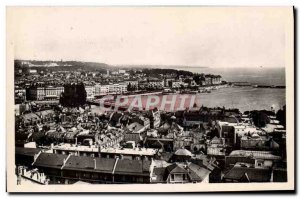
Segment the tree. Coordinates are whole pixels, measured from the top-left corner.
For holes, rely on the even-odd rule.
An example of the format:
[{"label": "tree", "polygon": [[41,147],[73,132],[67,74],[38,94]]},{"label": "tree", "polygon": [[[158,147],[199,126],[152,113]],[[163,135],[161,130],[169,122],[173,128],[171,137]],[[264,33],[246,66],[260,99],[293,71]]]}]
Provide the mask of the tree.
[{"label": "tree", "polygon": [[265,127],[270,121],[269,117],[267,116],[271,115],[271,112],[266,111],[264,110],[260,111],[254,110],[256,111],[251,111],[250,113],[255,126],[260,127]]},{"label": "tree", "polygon": [[131,84],[130,82],[127,87],[127,90],[130,91],[135,91],[136,87],[136,86]]},{"label": "tree", "polygon": [[286,126],[286,104],[285,106],[284,104],[283,109],[278,110],[276,114],[276,119],[279,120],[280,124],[284,126],[285,128]]},{"label": "tree", "polygon": [[60,100],[59,100],[61,105],[65,107],[76,107],[83,106],[86,102],[86,100],[87,94],[83,83],[78,83],[80,84],[66,84],[64,87],[64,91],[61,95]]}]

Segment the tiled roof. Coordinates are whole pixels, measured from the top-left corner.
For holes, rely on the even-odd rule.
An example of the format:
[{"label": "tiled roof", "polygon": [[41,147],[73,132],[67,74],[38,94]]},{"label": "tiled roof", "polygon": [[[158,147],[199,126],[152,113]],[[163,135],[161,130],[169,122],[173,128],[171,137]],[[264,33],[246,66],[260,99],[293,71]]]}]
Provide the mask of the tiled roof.
[{"label": "tiled roof", "polygon": [[[101,158],[97,158],[81,156],[70,156],[65,165],[63,168],[63,169],[72,170],[77,170],[90,169],[94,171],[101,172],[110,172],[110,174],[113,170],[114,165],[116,160],[115,159]],[[93,160],[96,160],[96,168],[95,165],[95,161]]]},{"label": "tiled roof", "polygon": [[245,174],[246,174],[249,179],[250,182],[269,182],[271,177],[271,170],[267,169],[257,168],[239,167],[234,166],[226,175],[225,173],[224,179],[238,180],[242,180]]},{"label": "tiled roof", "polygon": [[[42,167],[56,168],[59,169],[61,168],[65,170],[81,170],[95,172],[100,172],[120,174],[139,175],[149,175],[150,169],[151,161],[128,160],[126,159],[120,160],[105,158],[97,158],[81,156],[66,155],[47,153],[41,153],[38,157],[34,164],[35,166]],[[96,161],[96,168],[95,165],[95,159]],[[64,165],[64,160],[66,161]]]},{"label": "tiled roof", "polygon": [[149,174],[151,162],[151,161],[132,160],[128,160],[124,159],[122,160],[118,160],[115,170],[115,174],[121,173],[124,174],[134,174],[136,175],[148,173]]},{"label": "tiled roof", "polygon": [[[201,181],[205,179],[208,175],[210,172],[209,170],[199,166],[193,163],[185,164],[187,165],[181,164],[176,164],[176,163],[167,167],[166,170],[164,177],[165,181],[166,180],[169,174],[188,174],[191,181]],[[185,166],[187,167],[184,167]]]},{"label": "tiled roof", "polygon": [[191,171],[189,171],[190,178],[191,176],[192,178],[190,179],[194,180],[199,179],[201,181],[205,179],[210,172],[209,170],[199,166],[193,163],[190,163],[188,167]]},{"label": "tiled roof", "polygon": [[131,133],[135,133],[142,129],[144,126],[138,123],[139,122],[135,122],[126,127],[131,131],[133,132]]},{"label": "tiled roof", "polygon": [[192,153],[186,149],[178,149],[175,153],[175,155],[182,156],[192,156]]},{"label": "tiled roof", "polygon": [[35,121],[33,120],[40,120],[40,118],[38,117],[39,116],[34,113],[30,113],[22,115],[22,119],[23,118],[25,122],[30,122],[31,120]]},{"label": "tiled roof", "polygon": [[36,148],[30,148],[16,147],[15,150],[15,154],[18,155],[34,156],[34,155],[39,153],[41,150],[42,149]]},{"label": "tiled roof", "polygon": [[41,153],[38,157],[34,163],[35,166],[46,167],[57,168],[61,168],[63,164],[63,161],[69,156],[60,154],[45,153]]},{"label": "tiled roof", "polygon": [[169,174],[172,173],[187,173],[187,170],[175,163],[176,164],[173,164],[171,165],[166,168]]},{"label": "tiled roof", "polygon": [[279,156],[273,155],[271,151],[256,151],[240,150],[235,150],[231,152],[229,156],[246,157],[251,157],[259,159],[269,159],[278,160],[282,158]]},{"label": "tiled roof", "polygon": [[156,177],[156,179],[152,182],[155,183],[163,183],[165,182],[164,177],[166,169],[165,167],[155,167],[153,170],[153,175],[157,176]]}]

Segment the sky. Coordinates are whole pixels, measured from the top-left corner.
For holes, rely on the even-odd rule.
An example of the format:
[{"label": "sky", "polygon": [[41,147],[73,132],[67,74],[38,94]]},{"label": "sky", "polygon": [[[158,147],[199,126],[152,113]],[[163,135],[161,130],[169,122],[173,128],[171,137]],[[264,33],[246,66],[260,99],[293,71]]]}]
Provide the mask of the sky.
[{"label": "sky", "polygon": [[11,43],[14,47],[14,59],[37,60],[70,60],[98,62],[114,65],[142,64],[157,65],[182,65],[212,67],[284,67],[285,61],[285,53],[287,13],[287,8],[273,7],[249,8],[235,7],[212,7],[110,7],[22,7],[16,8],[12,7],[7,10],[8,35],[12,38]]}]

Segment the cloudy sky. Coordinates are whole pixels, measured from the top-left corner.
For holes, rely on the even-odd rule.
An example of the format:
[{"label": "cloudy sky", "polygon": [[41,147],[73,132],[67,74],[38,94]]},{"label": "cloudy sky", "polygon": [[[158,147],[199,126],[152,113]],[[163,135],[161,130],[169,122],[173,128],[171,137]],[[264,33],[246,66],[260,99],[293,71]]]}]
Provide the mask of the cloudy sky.
[{"label": "cloudy sky", "polygon": [[201,8],[191,7],[184,8],[174,7],[165,8],[157,7],[122,8],[118,7],[111,8],[107,7],[81,8],[77,7],[61,8],[38,8],[9,8],[7,12],[7,22],[13,31],[8,33],[13,39],[15,59],[60,60],[72,60],[101,62],[111,64],[142,64],[183,65],[215,67],[235,67],[246,66],[251,67],[260,65],[266,67],[283,67],[285,54],[286,19],[287,9],[278,8],[209,8],[205,7]]}]

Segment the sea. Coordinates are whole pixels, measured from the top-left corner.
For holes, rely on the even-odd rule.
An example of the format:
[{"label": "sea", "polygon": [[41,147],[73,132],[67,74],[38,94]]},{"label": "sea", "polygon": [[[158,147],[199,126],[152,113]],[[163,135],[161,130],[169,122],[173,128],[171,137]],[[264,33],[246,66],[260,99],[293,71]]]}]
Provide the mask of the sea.
[{"label": "sea", "polygon": [[[258,88],[250,86],[245,87],[225,87],[213,90],[209,93],[197,93],[195,103],[199,107],[203,106],[210,107],[215,107],[236,108],[243,112],[251,110],[273,110],[277,111],[283,107],[286,103],[286,88]],[[223,80],[230,82],[248,82],[254,85],[285,86],[285,68],[263,68],[259,67],[254,69],[246,68],[214,68],[192,67],[175,67],[173,69],[190,71],[194,73],[199,73],[221,75]],[[144,107],[147,100],[147,96],[142,96],[142,101]],[[97,113],[101,112],[97,106],[93,110]],[[180,100],[177,100],[175,106],[179,106]],[[160,105],[163,95],[159,94],[160,100]]]},{"label": "sea", "polygon": [[[199,103],[205,106],[214,107],[221,106],[219,107],[234,108],[239,108],[242,112],[250,110],[264,110],[262,109],[271,110],[272,107],[276,111],[283,107],[286,103],[286,89],[266,88],[240,87],[229,87],[216,90],[214,90],[210,93],[204,94],[199,94]],[[285,86],[285,68],[265,68],[261,67],[253,68],[231,68],[189,67],[178,67],[175,69],[190,71],[194,73],[200,73],[220,75],[222,76],[222,80],[229,82],[248,82],[254,85]]]},{"label": "sea", "polygon": [[285,84],[285,68],[282,67],[278,68],[266,68],[262,67],[248,68],[239,67],[235,68],[228,68],[222,67],[218,68],[206,67],[175,67],[174,69],[180,70],[184,70],[189,71],[195,73],[201,73],[208,74],[221,75],[222,76],[222,80],[224,80],[228,82],[248,82],[253,84],[266,85],[284,86]]}]

